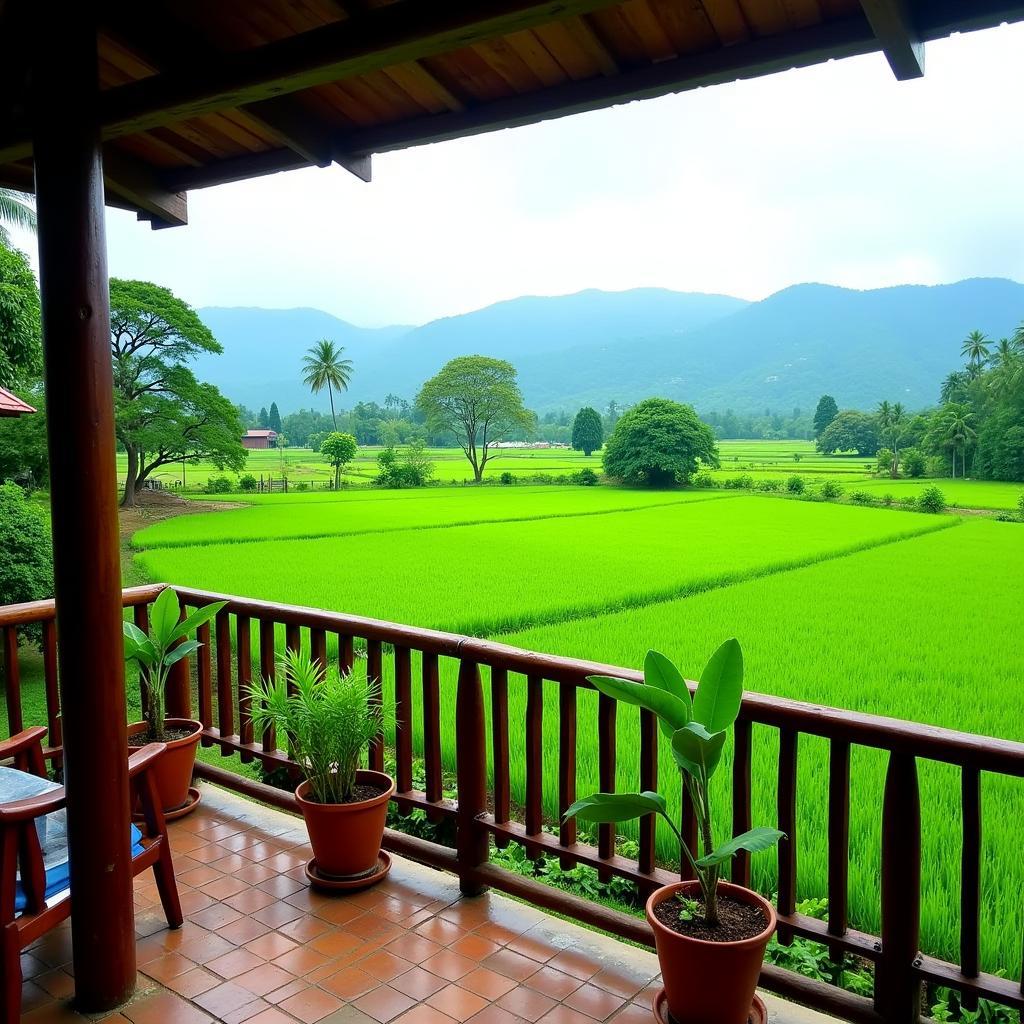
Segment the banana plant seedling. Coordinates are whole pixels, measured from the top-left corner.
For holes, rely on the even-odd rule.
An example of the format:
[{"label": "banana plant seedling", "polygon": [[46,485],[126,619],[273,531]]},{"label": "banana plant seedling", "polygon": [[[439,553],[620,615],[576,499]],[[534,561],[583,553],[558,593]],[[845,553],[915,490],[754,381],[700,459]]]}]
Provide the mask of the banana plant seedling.
[{"label": "banana plant seedling", "polygon": [[201,645],[196,639],[185,639],[200,626],[212,620],[227,602],[216,602],[197,609],[181,621],[178,597],[173,588],[167,587],[158,596],[151,609],[149,634],[143,631],[133,623],[125,621],[123,625],[125,656],[126,662],[136,662],[147,674],[148,703],[143,713],[152,739],[159,741],[164,739],[165,699],[166,684],[170,669],[175,663],[195,652]]},{"label": "banana plant seedling", "polygon": [[757,852],[770,848],[785,835],[771,827],[756,827],[717,846],[715,845],[708,783],[720,764],[729,729],[738,717],[742,699],[743,659],[740,643],[734,638],[725,641],[708,660],[692,698],[684,677],[670,659],[657,651],[649,651],[644,661],[644,683],[597,675],[587,678],[602,693],[618,701],[646,709],[657,717],[662,732],[670,742],[672,755],[680,771],[683,786],[690,799],[698,827],[700,856],[691,851],[669,813],[665,797],[656,792],[628,793],[596,793],[573,803],[564,815],[599,823],[623,822],[654,813],[666,821],[679,842],[681,854],[688,861],[698,881],[703,896],[705,921],[710,927],[719,924],[717,889],[722,867],[740,851]]}]

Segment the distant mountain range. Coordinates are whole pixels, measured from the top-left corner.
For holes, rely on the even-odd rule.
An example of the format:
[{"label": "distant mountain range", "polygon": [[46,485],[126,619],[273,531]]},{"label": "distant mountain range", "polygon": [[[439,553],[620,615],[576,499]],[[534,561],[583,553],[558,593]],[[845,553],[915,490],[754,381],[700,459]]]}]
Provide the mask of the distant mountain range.
[{"label": "distant mountain range", "polygon": [[276,401],[283,414],[303,407],[328,408],[326,395],[313,397],[301,382],[300,359],[312,342],[328,336],[343,346],[356,367],[350,392],[339,401],[344,406],[394,393],[412,401],[421,383],[455,355],[478,353],[509,359],[516,365],[527,404],[538,411],[631,403],[654,394],[689,402],[702,411],[745,411],[811,409],[823,392],[834,394],[841,407],[871,408],[883,397],[916,408],[934,403],[943,376],[961,363],[960,342],[970,330],[979,329],[995,339],[1010,334],[1024,319],[1024,285],[1004,279],[971,279],[948,285],[899,287],[861,291],[816,284],[795,285],[755,303],[727,296],[643,289],[620,292],[587,291],[559,297],[523,297],[416,327],[360,328],[316,309],[203,308],[198,312],[224,347],[224,354],[200,359],[196,373],[216,384],[235,401],[256,409]]}]

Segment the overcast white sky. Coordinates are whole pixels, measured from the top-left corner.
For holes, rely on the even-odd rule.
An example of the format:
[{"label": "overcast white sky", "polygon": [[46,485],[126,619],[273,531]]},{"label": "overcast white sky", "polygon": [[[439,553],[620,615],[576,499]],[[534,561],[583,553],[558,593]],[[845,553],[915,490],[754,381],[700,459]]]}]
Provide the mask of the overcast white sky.
[{"label": "overcast white sky", "polygon": [[155,232],[118,210],[107,215],[111,274],[163,282],[195,305],[314,306],[358,324],[417,323],[523,294],[562,294],[589,287],[615,290],[649,285],[759,298],[793,283],[811,280],[864,288],[908,282],[937,283],[973,276],[1005,276],[1024,281],[1024,211],[1020,173],[1024,163],[1024,25],[948,39],[928,46],[926,78],[900,84],[877,55],[374,158],[374,183],[366,185],[338,168],[299,171],[190,194],[188,227]]}]

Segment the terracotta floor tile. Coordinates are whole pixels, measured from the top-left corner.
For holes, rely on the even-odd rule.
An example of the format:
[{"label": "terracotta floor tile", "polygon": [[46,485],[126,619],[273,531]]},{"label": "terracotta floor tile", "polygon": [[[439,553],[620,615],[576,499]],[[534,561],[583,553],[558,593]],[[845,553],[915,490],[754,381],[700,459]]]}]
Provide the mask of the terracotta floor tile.
[{"label": "terracotta floor tile", "polygon": [[460,927],[456,923],[436,917],[415,928],[415,933],[443,945],[448,945],[467,935],[467,930]]},{"label": "terracotta floor tile", "polygon": [[554,1008],[541,1019],[542,1024],[592,1024],[592,1018],[564,1005],[559,1005]]},{"label": "terracotta floor tile", "polygon": [[226,979],[232,979],[239,975],[258,967],[266,962],[262,958],[243,948],[237,948],[226,954],[209,961],[205,964],[206,968]]},{"label": "terracotta floor tile", "polygon": [[247,861],[245,866],[232,873],[234,877],[238,878],[250,884],[256,884],[265,880],[276,877],[276,873],[270,868],[258,863]]},{"label": "terracotta floor tile", "polygon": [[512,940],[517,937],[520,933],[515,930],[492,921],[488,921],[474,929],[473,934],[480,935],[487,939],[500,945],[505,945]]},{"label": "terracotta floor tile", "polygon": [[213,905],[215,901],[211,897],[197,889],[194,889],[187,892],[180,892],[179,896],[182,909],[184,915],[189,918],[194,914]]},{"label": "terracotta floor tile", "polygon": [[245,1024],[255,1016],[264,1011],[271,1008],[269,1004],[264,1000],[260,998],[256,999],[234,1010],[228,1011],[224,1016],[221,1024]]},{"label": "terracotta floor tile", "polygon": [[245,944],[245,949],[268,961],[280,956],[297,948],[300,944],[276,932],[269,932]]},{"label": "terracotta floor tile", "polygon": [[460,954],[474,960],[481,961],[496,952],[502,947],[498,944],[490,941],[475,933],[471,933],[451,944],[451,949]]},{"label": "terracotta floor tile", "polygon": [[606,966],[591,979],[591,983],[601,988],[627,999],[632,998],[645,987],[654,972],[654,968],[649,971],[633,970],[625,966]]},{"label": "terracotta floor tile", "polygon": [[310,988],[305,991],[290,997],[279,1004],[281,1009],[297,1018],[305,1024],[315,1024],[343,1005],[334,996],[317,989]]},{"label": "terracotta floor tile", "polygon": [[273,991],[264,996],[266,1001],[275,1005],[292,996],[300,993],[311,987],[304,979],[292,979],[288,984],[279,989]]},{"label": "terracotta floor tile", "polygon": [[394,987],[409,995],[418,1001],[422,1001],[448,984],[445,980],[419,967],[414,967],[400,976],[394,983]]},{"label": "terracotta floor tile", "polygon": [[275,1007],[272,1006],[262,1010],[254,1016],[248,1018],[246,1024],[294,1024],[294,1018],[287,1015]]},{"label": "terracotta floor tile", "polygon": [[193,887],[198,887],[222,877],[220,872],[205,865],[201,865],[181,873],[176,873],[178,881]]},{"label": "terracotta floor tile", "polygon": [[355,1000],[354,1005],[361,1011],[382,1024],[386,1024],[415,1005],[416,1001],[407,995],[391,987],[384,985]]},{"label": "terracotta floor tile", "polygon": [[561,1000],[573,992],[584,983],[580,980],[546,965],[525,980],[524,984],[557,1000]]},{"label": "terracotta floor tile", "polygon": [[223,1018],[226,1014],[249,1004],[255,1000],[253,993],[239,985],[229,981],[225,982],[213,989],[195,996],[193,1001],[219,1019]]},{"label": "terracotta floor tile", "polygon": [[208,907],[190,915],[190,920],[213,932],[218,932],[220,928],[237,920],[242,916],[240,912],[231,907],[219,902],[215,902]]},{"label": "terracotta floor tile", "polygon": [[384,983],[388,983],[410,969],[412,964],[408,961],[386,950],[382,949],[366,957],[358,963],[359,968]]},{"label": "terracotta floor tile", "polygon": [[556,1005],[556,1001],[545,995],[532,989],[520,986],[498,999],[497,1005],[526,1020],[535,1022]]},{"label": "terracotta floor tile", "polygon": [[495,1004],[490,1004],[477,1014],[472,1017],[467,1024],[518,1024],[523,1019]]},{"label": "terracotta floor tile", "polygon": [[231,876],[222,876],[221,878],[200,887],[200,891],[215,899],[223,901],[230,897],[249,890],[249,883]]},{"label": "terracotta floor tile", "polygon": [[57,968],[35,976],[34,983],[54,999],[67,999],[72,997],[74,993],[74,979],[68,971],[61,968]]},{"label": "terracotta floor tile", "polygon": [[427,1003],[447,1015],[460,1022],[464,1022],[486,1007],[488,1000],[458,985],[451,984],[428,998]]},{"label": "terracotta floor tile", "polygon": [[419,964],[442,950],[442,946],[435,942],[414,932],[407,932],[385,945],[387,950],[414,964]]},{"label": "terracotta floor tile", "polygon": [[141,969],[143,973],[164,984],[170,979],[195,968],[195,963],[177,953],[168,953],[147,963]]},{"label": "terracotta floor tile", "polygon": [[236,984],[240,985],[258,996],[264,996],[268,993],[279,989],[293,980],[293,975],[274,965],[265,963],[253,969],[237,976],[233,979]]},{"label": "terracotta floor tile", "polygon": [[342,970],[321,981],[320,986],[338,997],[347,1001],[354,1000],[378,987],[380,982],[363,971],[355,967],[350,967]]},{"label": "terracotta floor tile", "polygon": [[430,972],[449,981],[455,981],[469,973],[477,967],[477,962],[452,951],[449,949],[445,949],[423,962],[422,967]]},{"label": "terracotta floor tile", "polygon": [[271,930],[269,926],[244,916],[233,922],[218,929],[218,934],[232,943],[238,945],[243,945],[267,933]]},{"label": "terracotta floor tile", "polygon": [[537,972],[541,965],[536,961],[503,948],[486,959],[481,965],[507,977],[520,982]]},{"label": "terracotta floor tile", "polygon": [[27,981],[22,984],[21,1005],[22,1017],[38,1007],[52,1003],[53,999],[48,993],[31,981]]},{"label": "terracotta floor tile", "polygon": [[459,985],[491,1001],[498,999],[515,987],[516,983],[510,979],[486,968],[480,967],[459,980]]},{"label": "terracotta floor tile", "polygon": [[522,955],[543,963],[550,961],[555,955],[561,951],[559,947],[554,946],[540,938],[526,933],[515,938],[507,943],[507,948]]},{"label": "terracotta floor tile", "polygon": [[160,991],[150,996],[147,996],[123,1008],[121,1013],[135,1024],[205,1024],[212,1020],[211,1016],[171,992]]},{"label": "terracotta floor tile", "polygon": [[251,866],[252,862],[246,858],[242,857],[236,853],[226,853],[218,859],[212,859],[208,861],[208,865],[226,875],[236,876],[239,871],[247,867]]},{"label": "terracotta floor tile", "polygon": [[275,964],[292,974],[301,977],[309,974],[316,969],[329,962],[328,958],[308,948],[300,946],[274,959]]},{"label": "terracotta floor tile", "polygon": [[452,1024],[454,1019],[426,1004],[421,1004],[413,1008],[398,1018],[398,1024]]},{"label": "terracotta floor tile", "polygon": [[651,1024],[653,1016],[651,1007],[645,1007],[635,1003],[628,1003],[610,1019],[617,1024]]},{"label": "terracotta floor tile", "polygon": [[[350,932],[368,939],[378,938],[384,943],[403,934],[403,929],[391,922],[375,917],[370,913],[364,913],[362,916],[348,922],[343,926]],[[324,916],[318,913],[318,916]]]},{"label": "terracotta floor tile", "polygon": [[307,942],[307,947],[330,958],[338,957],[352,952],[364,946],[364,940],[343,930],[331,929]]},{"label": "terracotta floor tile", "polygon": [[584,984],[563,1000],[565,1005],[584,1013],[596,1020],[603,1021],[624,1005],[625,999],[591,984]]},{"label": "terracotta floor tile", "polygon": [[599,972],[600,965],[591,957],[572,949],[564,949],[549,961],[550,966],[556,969],[572,975],[583,980],[588,980]]},{"label": "terracotta floor tile", "polygon": [[256,883],[257,888],[281,899],[291,895],[305,886],[309,882],[298,881],[276,874],[264,881]]},{"label": "terracotta floor tile", "polygon": [[213,959],[231,952],[234,947],[231,943],[217,935],[203,930],[203,934],[191,939],[187,939],[178,946],[177,952],[198,964],[204,964]]},{"label": "terracotta floor tile", "polygon": [[341,926],[347,926],[365,916],[366,912],[355,905],[342,900],[328,902],[316,910],[314,916],[331,924]]},{"label": "terracotta floor tile", "polygon": [[276,902],[260,910],[254,912],[249,916],[273,928],[277,928],[294,920],[303,915],[302,911],[283,902]]},{"label": "terracotta floor tile", "polygon": [[190,999],[221,984],[223,979],[201,967],[195,967],[164,982],[165,986],[186,998]]},{"label": "terracotta floor tile", "polygon": [[24,980],[30,980],[38,976],[47,972],[51,969],[49,965],[29,953],[22,953],[20,958],[22,978]]}]

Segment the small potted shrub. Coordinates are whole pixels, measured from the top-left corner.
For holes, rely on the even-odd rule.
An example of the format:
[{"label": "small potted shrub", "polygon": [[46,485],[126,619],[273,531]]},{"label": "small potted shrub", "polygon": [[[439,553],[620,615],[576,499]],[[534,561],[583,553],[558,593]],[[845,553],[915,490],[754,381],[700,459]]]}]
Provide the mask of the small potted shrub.
[{"label": "small potted shrub", "polygon": [[370,875],[377,865],[390,799],[396,784],[387,774],[359,768],[362,750],[387,727],[388,720],[381,705],[371,700],[366,672],[341,673],[335,668],[325,671],[306,652],[290,651],[280,660],[277,679],[256,681],[251,688],[251,715],[257,732],[273,725],[280,743],[287,737],[291,753],[305,779],[294,792],[305,820],[314,856],[307,874],[324,882],[354,880]]},{"label": "small potted shrub", "polygon": [[196,752],[203,724],[192,719],[165,718],[165,696],[167,680],[172,666],[198,649],[202,645],[189,637],[197,628],[213,619],[226,603],[219,602],[203,606],[181,621],[179,603],[175,591],[169,587],[161,591],[151,609],[148,635],[131,622],[123,622],[126,662],[137,664],[147,675],[147,705],[143,709],[144,721],[128,725],[129,747],[140,747],[152,742],[166,743],[166,748],[155,768],[156,785],[164,811],[169,812],[182,808],[187,802]]},{"label": "small potted shrub", "polygon": [[747,1024],[767,944],[777,925],[774,907],[754,891],[720,880],[723,869],[739,851],[756,852],[770,848],[784,835],[775,828],[758,827],[716,846],[708,784],[719,766],[728,731],[739,714],[742,696],[743,660],[739,643],[733,639],[726,641],[708,661],[692,699],[684,677],[667,657],[651,650],[645,659],[643,684],[604,676],[588,677],[596,688],[611,698],[646,709],[658,717],[662,733],[670,739],[672,754],[697,819],[700,855],[690,852],[663,798],[659,793],[598,793],[574,803],[565,814],[594,822],[622,822],[652,813],[660,815],[678,839],[681,852],[696,879],[672,883],[653,892],[646,905],[646,916],[654,932],[669,1011],[676,1024]]}]

